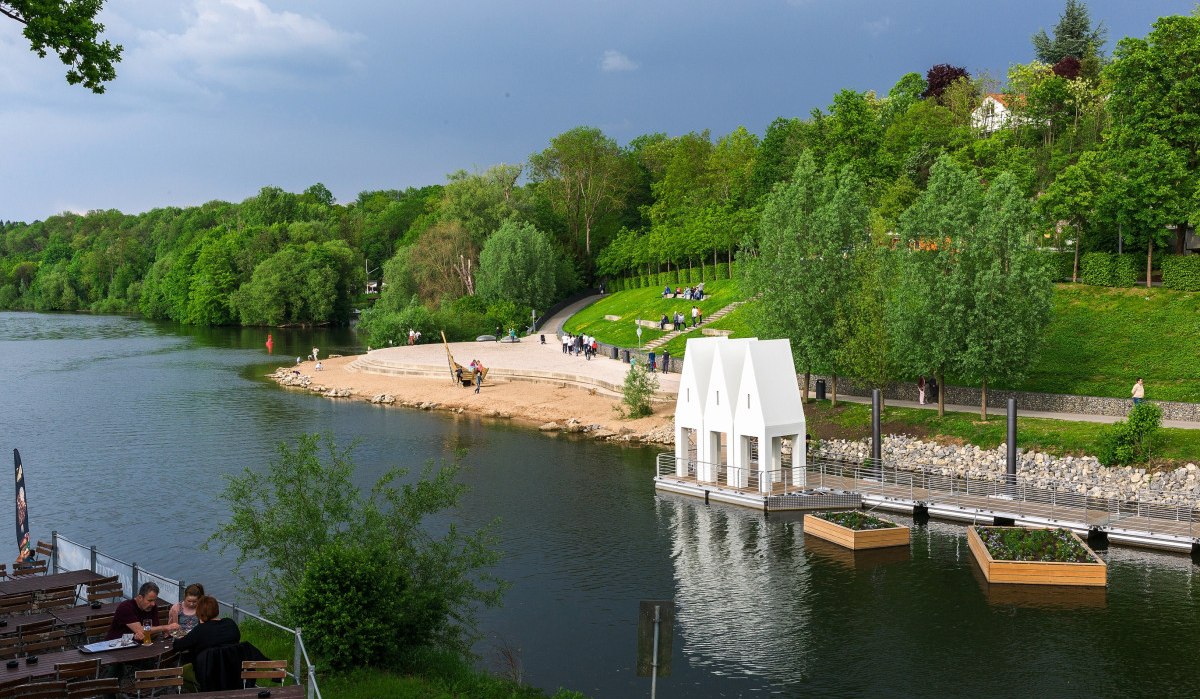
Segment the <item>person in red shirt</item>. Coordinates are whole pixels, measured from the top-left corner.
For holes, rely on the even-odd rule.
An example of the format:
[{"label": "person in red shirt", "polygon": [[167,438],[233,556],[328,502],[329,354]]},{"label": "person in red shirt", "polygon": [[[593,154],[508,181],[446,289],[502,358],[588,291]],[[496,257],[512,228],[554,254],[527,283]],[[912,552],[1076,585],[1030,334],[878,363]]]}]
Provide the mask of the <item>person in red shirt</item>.
[{"label": "person in red shirt", "polygon": [[151,633],[175,630],[179,628],[178,624],[158,625],[157,602],[159,588],[154,582],[146,582],[141,585],[136,596],[119,604],[115,611],[112,623],[105,639],[110,640],[121,638],[124,634],[132,632],[134,638],[139,642],[143,640],[145,623],[149,623]]}]

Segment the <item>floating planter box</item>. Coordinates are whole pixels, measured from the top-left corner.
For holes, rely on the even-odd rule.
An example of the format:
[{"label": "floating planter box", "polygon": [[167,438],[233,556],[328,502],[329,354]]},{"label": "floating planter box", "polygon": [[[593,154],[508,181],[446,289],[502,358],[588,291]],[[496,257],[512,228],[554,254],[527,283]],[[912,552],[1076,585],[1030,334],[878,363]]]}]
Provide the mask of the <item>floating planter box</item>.
[{"label": "floating planter box", "polygon": [[983,527],[973,526],[968,528],[968,544],[988,583],[1001,583],[1047,585],[1105,586],[1107,582],[1107,566],[1076,534],[1066,529],[1037,529],[1014,527]]},{"label": "floating planter box", "polygon": [[805,514],[803,527],[806,533],[850,549],[856,550],[897,546],[907,546],[910,541],[910,529],[895,523],[861,511],[842,511]]}]

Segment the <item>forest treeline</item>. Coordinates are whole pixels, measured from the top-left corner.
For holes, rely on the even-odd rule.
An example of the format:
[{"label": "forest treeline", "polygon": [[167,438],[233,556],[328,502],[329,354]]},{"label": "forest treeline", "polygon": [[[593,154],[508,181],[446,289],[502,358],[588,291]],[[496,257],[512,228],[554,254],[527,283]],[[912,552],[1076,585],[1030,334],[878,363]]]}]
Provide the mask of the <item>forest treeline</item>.
[{"label": "forest treeline", "polygon": [[[645,134],[622,146],[598,129],[582,126],[559,134],[524,163],[451,174],[445,184],[402,190],[369,191],[342,205],[319,183],[298,194],[267,186],[248,200],[126,214],[114,210],[52,216],[41,222],[0,224],[0,304],[2,308],[129,313],[193,324],[269,325],[347,322],[369,279],[384,279],[385,289],[362,323],[371,343],[397,341],[409,325],[440,326],[456,337],[527,323],[530,313],[602,279],[727,262],[753,250],[765,232],[764,206],[772,192],[789,185],[803,157],[818,172],[852,171],[861,188],[869,229],[861,235],[888,245],[906,213],[927,189],[935,163],[945,158],[985,189],[1000,180],[1033,204],[1038,246],[1071,250],[1140,252],[1150,266],[1157,251],[1181,251],[1185,227],[1197,218],[1200,157],[1200,15],[1160,17],[1146,38],[1124,38],[1109,57],[1100,52],[1106,36],[1081,3],[1070,0],[1055,29],[1033,36],[1033,61],[1013,64],[1003,82],[945,64],[902,75],[886,94],[841,90],[828,106],[803,117],[779,117],[759,136],[742,126],[728,133]],[[999,103],[1010,111],[1000,128],[981,128],[979,110]]]}]

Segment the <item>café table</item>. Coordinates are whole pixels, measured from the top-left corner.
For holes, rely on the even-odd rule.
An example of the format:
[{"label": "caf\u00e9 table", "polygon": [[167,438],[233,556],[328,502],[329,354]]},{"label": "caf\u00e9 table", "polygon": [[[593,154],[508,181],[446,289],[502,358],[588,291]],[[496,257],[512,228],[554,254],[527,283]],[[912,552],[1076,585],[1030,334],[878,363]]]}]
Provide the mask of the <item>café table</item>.
[{"label": "caf\u00e9 table", "polygon": [[73,586],[83,584],[106,577],[100,574],[87,570],[77,570],[60,573],[44,575],[31,575],[9,578],[0,582],[0,596],[44,591],[48,589]]},{"label": "caf\u00e9 table", "polygon": [[287,686],[257,687],[246,689],[240,689],[193,693],[181,696],[192,698],[257,699],[259,693],[265,690],[269,690],[271,699],[304,699],[306,695],[304,685],[289,685]]},{"label": "caf\u00e9 table", "polygon": [[164,640],[159,640],[149,645],[139,645],[114,650],[95,653],[84,653],[77,648],[73,648],[39,655],[36,663],[28,664],[24,658],[18,658],[18,667],[9,669],[4,661],[0,661],[0,682],[18,678],[32,678],[49,676],[55,674],[55,664],[98,658],[101,662],[102,667],[120,663],[136,663],[146,661],[157,661],[165,653],[170,652],[173,639],[168,637]]}]

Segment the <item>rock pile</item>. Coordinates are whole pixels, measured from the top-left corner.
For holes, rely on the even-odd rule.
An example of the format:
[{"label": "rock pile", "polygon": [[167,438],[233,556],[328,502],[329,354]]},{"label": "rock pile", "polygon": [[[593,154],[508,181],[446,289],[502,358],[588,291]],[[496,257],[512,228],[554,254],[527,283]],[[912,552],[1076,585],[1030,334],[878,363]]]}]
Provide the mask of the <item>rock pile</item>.
[{"label": "rock pile", "polygon": [[[1200,469],[1193,462],[1172,471],[1152,473],[1143,468],[1102,466],[1095,457],[1055,456],[1043,453],[1018,450],[1017,461],[1018,482],[1025,485],[1099,497],[1140,500],[1144,502],[1200,508]],[[886,435],[883,440],[881,455],[885,463],[903,470],[932,472],[940,475],[983,480],[1002,480],[1006,469],[1006,445],[1002,444],[995,449],[986,450],[974,445],[954,446],[927,442],[905,435]],[[869,439],[854,441],[825,439],[814,452],[815,457],[861,464],[870,455]]]}]

